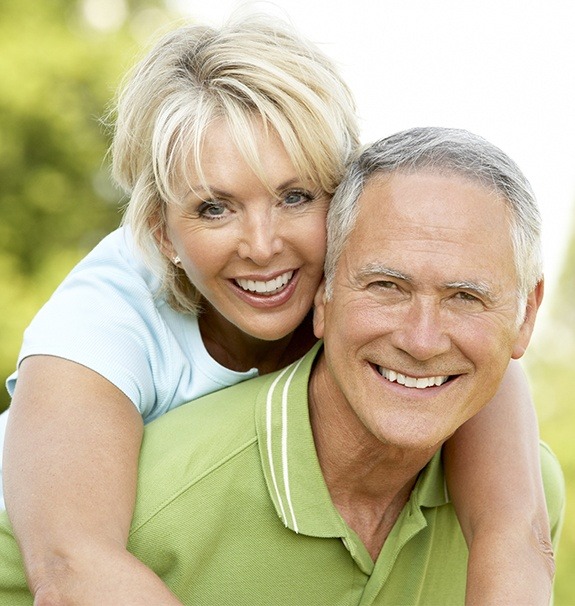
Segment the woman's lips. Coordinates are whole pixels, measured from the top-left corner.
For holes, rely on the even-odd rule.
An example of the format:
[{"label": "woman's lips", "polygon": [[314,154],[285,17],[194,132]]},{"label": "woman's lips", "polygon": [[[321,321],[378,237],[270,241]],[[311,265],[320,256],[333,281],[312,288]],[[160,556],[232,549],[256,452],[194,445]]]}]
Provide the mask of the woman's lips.
[{"label": "woman's lips", "polygon": [[299,274],[298,270],[289,270],[269,280],[254,280],[242,278],[238,278],[230,280],[233,290],[240,299],[253,307],[260,308],[269,308],[278,307],[284,304],[291,299],[296,289],[298,282]]}]

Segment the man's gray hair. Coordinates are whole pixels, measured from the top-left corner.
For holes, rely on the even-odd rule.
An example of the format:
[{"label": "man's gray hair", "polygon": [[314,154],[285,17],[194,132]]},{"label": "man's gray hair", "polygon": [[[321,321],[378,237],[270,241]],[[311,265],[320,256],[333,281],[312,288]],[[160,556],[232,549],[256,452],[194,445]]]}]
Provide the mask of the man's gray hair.
[{"label": "man's gray hair", "polygon": [[[528,295],[542,278],[541,233],[541,218],[531,186],[517,165],[501,150],[484,139],[465,130],[433,127],[406,130],[379,141],[365,148],[359,156],[350,166],[331,203],[328,218],[328,246],[325,266],[326,284],[326,298],[331,297],[336,267],[348,237],[354,228],[358,206],[357,202],[368,181],[373,177],[393,173],[412,174],[422,171],[429,171],[439,174],[453,174],[469,179],[502,195],[507,203],[511,218],[511,231],[518,281],[518,293],[522,309]],[[385,222],[385,215],[373,219]]]}]

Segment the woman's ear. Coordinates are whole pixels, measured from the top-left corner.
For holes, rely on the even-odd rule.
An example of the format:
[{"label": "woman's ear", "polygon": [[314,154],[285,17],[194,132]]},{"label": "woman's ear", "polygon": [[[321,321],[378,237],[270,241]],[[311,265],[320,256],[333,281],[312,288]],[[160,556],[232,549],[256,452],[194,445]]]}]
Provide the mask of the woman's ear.
[{"label": "woman's ear", "polygon": [[323,278],[315,295],[314,302],[313,325],[315,336],[319,339],[323,338],[324,332],[325,306],[325,278]]},{"label": "woman's ear", "polygon": [[162,254],[172,261],[176,255],[172,245],[171,241],[167,235],[165,225],[156,217],[151,217],[148,221],[148,226],[156,241],[159,249]]}]

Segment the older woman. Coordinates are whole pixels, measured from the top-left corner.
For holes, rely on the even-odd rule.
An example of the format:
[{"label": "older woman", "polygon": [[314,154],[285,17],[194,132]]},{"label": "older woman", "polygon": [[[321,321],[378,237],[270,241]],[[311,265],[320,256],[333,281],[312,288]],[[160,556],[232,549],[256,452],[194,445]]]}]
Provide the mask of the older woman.
[{"label": "older woman", "polygon": [[[315,342],[308,315],[323,271],[326,213],[329,200],[359,142],[353,100],[329,59],[283,24],[249,16],[216,29],[201,26],[183,27],[165,36],[134,69],[120,94],[112,153],[115,178],[129,196],[124,226],[103,240],[72,272],[27,329],[17,371],[7,382],[13,398],[7,432],[4,468],[6,505],[23,553],[29,583],[37,604],[178,603],[160,581],[124,550],[134,502],[137,465],[143,423],[201,395],[281,367],[301,356]],[[456,471],[453,491],[461,494],[462,522],[470,537],[481,527],[484,502],[500,509],[503,523],[514,495],[511,489],[494,504],[501,481],[500,457],[517,446],[526,449],[533,439],[516,434],[517,445],[500,446],[495,438],[500,415],[516,418],[528,435],[534,423],[522,376],[510,374],[499,404],[451,447],[465,452],[466,444],[480,439],[489,455]],[[527,527],[543,499],[538,491],[522,505]],[[525,478],[538,482],[538,463],[525,460],[520,471]],[[520,496],[528,482],[514,488]]]}]

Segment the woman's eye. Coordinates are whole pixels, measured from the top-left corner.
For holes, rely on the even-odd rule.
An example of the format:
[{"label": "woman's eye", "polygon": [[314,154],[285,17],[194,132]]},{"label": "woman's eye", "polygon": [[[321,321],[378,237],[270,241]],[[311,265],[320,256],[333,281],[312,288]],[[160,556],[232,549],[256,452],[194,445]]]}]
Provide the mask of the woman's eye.
[{"label": "woman's eye", "polygon": [[208,202],[203,202],[198,209],[198,215],[205,218],[210,219],[219,219],[225,216],[227,210],[226,206],[222,203],[211,201]]},{"label": "woman's eye", "polygon": [[312,195],[306,192],[302,191],[290,191],[284,196],[283,201],[286,205],[292,206],[296,206],[303,203],[311,201],[314,197]]}]

